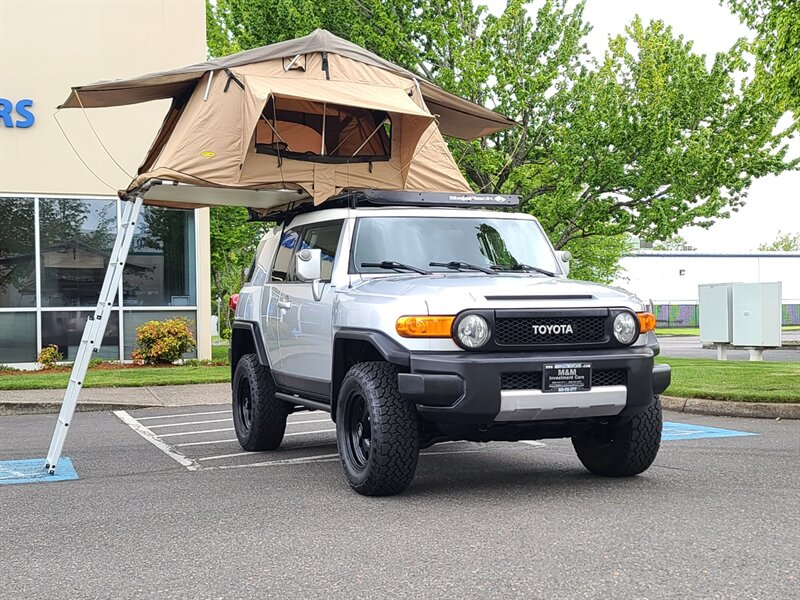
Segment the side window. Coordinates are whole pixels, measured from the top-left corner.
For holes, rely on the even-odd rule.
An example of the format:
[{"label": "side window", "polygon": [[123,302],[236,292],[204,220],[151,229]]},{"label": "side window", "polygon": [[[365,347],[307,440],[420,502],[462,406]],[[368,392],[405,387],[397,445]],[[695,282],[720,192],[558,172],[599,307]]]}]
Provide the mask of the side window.
[{"label": "side window", "polygon": [[307,226],[303,233],[301,243],[299,249],[320,249],[322,258],[321,280],[327,282],[331,280],[334,262],[338,244],[343,225],[343,221],[338,221],[316,224]]},{"label": "side window", "polygon": [[272,270],[271,279],[272,282],[284,282],[288,280],[291,264],[292,257],[299,238],[298,230],[288,229],[283,233],[279,247],[277,251],[274,265]]}]

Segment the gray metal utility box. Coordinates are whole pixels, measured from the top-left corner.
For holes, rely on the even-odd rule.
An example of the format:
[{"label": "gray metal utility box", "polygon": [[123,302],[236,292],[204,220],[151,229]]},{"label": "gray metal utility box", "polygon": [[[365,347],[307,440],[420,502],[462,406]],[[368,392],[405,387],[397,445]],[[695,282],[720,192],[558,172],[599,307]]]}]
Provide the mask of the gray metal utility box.
[{"label": "gray metal utility box", "polygon": [[771,347],[781,347],[781,333],[782,287],[781,282],[770,282],[768,283],[738,283],[733,285],[732,296],[733,328],[733,345],[738,346],[764,348]]},{"label": "gray metal utility box", "polygon": [[724,283],[720,284],[699,284],[699,305],[700,337],[702,343],[729,344],[733,341],[733,322],[732,307],[733,283]]}]

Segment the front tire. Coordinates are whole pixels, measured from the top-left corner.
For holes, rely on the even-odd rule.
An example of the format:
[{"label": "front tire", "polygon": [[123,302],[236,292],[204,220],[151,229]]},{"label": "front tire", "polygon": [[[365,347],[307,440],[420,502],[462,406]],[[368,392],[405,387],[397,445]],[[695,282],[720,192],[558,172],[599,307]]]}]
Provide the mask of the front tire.
[{"label": "front tire", "polygon": [[287,418],[290,408],[289,404],[275,397],[276,387],[269,368],[260,364],[255,354],[248,354],[241,357],[234,374],[232,385],[233,398],[232,404],[234,428],[241,447],[248,451],[262,451],[273,450],[279,447],[284,436]]},{"label": "front tire", "polygon": [[659,449],[662,431],[662,410],[659,397],[655,396],[651,405],[643,412],[621,425],[613,427],[609,426],[598,427],[586,433],[572,438],[572,442],[578,457],[583,465],[593,474],[610,477],[626,477],[640,474],[649,468],[655,459]]},{"label": "front tire", "polygon": [[418,418],[415,407],[400,396],[397,380],[398,368],[394,365],[383,362],[365,362],[353,366],[345,376],[339,394],[336,412],[337,444],[345,475],[351,487],[360,494],[370,496],[394,495],[405,490],[413,478],[416,468],[419,451],[419,433]]}]

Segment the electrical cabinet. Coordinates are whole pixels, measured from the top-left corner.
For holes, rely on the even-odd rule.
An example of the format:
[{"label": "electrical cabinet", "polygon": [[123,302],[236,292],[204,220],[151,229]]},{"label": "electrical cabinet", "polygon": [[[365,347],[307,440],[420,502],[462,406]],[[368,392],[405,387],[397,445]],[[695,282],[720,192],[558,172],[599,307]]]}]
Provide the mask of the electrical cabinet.
[{"label": "electrical cabinet", "polygon": [[732,295],[733,283],[723,283],[721,284],[702,284],[698,286],[700,333],[700,338],[702,343],[730,344],[733,339],[732,326],[733,322],[732,307]]},{"label": "electrical cabinet", "polygon": [[768,347],[780,347],[781,343],[782,299],[782,287],[781,282],[770,282],[768,283],[738,283],[733,285],[732,293],[733,333],[733,346]]}]

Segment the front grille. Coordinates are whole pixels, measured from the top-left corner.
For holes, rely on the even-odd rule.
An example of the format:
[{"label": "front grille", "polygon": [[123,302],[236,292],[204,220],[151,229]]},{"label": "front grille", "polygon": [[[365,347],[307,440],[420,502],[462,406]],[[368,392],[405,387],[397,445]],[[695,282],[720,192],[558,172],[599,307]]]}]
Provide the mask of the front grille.
[{"label": "front grille", "polygon": [[512,372],[508,373],[503,373],[501,377],[501,390],[516,390],[525,389],[540,390],[542,385],[542,376],[541,372]]},{"label": "front grille", "polygon": [[[498,345],[507,346],[534,346],[572,344],[601,344],[607,341],[605,330],[606,316],[574,316],[572,317],[500,317],[496,319],[496,329],[495,340]],[[549,333],[541,333],[535,329],[539,326],[561,326],[568,325],[572,328],[572,333],[555,333],[561,328],[557,327]]]},{"label": "front grille", "polygon": [[[542,374],[539,370],[532,372],[510,372],[501,374],[501,390],[541,390],[542,384]],[[592,371],[592,387],[596,387],[627,384],[627,371],[624,369],[600,369]]]}]

